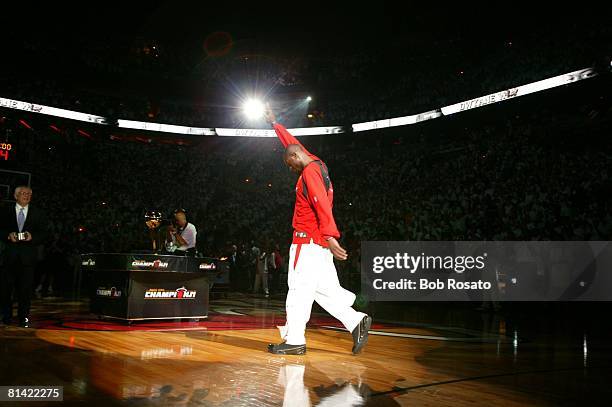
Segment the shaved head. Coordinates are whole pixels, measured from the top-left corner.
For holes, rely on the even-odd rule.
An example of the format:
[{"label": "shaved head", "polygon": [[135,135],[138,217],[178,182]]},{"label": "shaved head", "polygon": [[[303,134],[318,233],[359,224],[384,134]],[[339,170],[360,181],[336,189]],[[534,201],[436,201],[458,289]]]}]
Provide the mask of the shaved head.
[{"label": "shaved head", "polygon": [[303,169],[312,159],[306,154],[301,146],[297,144],[289,144],[286,148],[284,154],[284,160],[288,167],[294,172],[299,174]]},{"label": "shaved head", "polygon": [[286,157],[285,158],[297,152],[299,152],[303,151],[301,147],[299,145],[295,144],[290,144],[286,147],[284,155]]}]

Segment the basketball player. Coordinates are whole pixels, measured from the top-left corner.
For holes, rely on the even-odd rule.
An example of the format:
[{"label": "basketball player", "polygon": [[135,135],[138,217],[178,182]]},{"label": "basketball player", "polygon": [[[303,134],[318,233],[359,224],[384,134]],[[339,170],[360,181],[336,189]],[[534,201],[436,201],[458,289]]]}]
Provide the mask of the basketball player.
[{"label": "basketball player", "polygon": [[343,324],[353,337],[353,354],[359,354],[368,340],[368,332],[372,321],[371,317],[352,308],[356,295],[340,286],[333,259],[347,260],[347,253],[336,240],[340,237],[332,214],[333,190],[326,165],[316,156],[307,151],[305,147],[280,124],[276,123],[274,115],[268,107],[265,116],[267,121],[271,123],[278,137],[285,148],[284,161],[291,170],[299,175],[296,186],[296,198],[292,225],[294,230],[289,259],[288,284],[289,289],[286,300],[286,325],[279,328],[283,342],[275,345],[268,345],[268,351],[275,354],[298,355],[306,353],[305,328],[310,316],[313,300]]}]

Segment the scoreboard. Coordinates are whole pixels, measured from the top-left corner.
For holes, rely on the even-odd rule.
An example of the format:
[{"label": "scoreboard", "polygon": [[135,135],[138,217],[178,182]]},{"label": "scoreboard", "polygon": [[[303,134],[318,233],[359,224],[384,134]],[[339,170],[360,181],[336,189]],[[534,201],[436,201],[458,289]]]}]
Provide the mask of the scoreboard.
[{"label": "scoreboard", "polygon": [[8,143],[0,143],[0,161],[3,160],[8,160],[12,149],[12,145]]}]

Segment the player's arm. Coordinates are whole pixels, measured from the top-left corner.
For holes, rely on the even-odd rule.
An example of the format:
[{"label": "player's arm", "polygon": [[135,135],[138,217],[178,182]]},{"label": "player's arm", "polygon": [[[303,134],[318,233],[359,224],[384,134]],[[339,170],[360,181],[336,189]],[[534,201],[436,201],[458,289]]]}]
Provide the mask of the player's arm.
[{"label": "player's arm", "polygon": [[319,229],[324,239],[328,241],[330,249],[335,257],[340,260],[344,260],[348,257],[346,251],[341,247],[337,241],[340,235],[333,216],[332,207],[327,194],[319,167],[314,165],[311,165],[306,167],[302,173],[302,176],[306,184],[308,192],[308,199],[315,212],[317,218]]},{"label": "player's arm", "polygon": [[276,118],[274,114],[269,107],[266,107],[265,116],[266,120],[272,125],[279,139],[285,148],[291,144],[295,144],[299,145],[306,154],[312,155],[284,126],[276,122]]}]

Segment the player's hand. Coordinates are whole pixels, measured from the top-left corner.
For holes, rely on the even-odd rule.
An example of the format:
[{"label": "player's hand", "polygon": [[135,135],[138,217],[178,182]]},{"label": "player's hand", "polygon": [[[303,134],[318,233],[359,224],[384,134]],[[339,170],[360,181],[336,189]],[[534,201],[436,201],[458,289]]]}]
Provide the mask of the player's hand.
[{"label": "player's hand", "polygon": [[28,242],[32,240],[32,236],[29,232],[25,232],[25,241]]},{"label": "player's hand", "polygon": [[8,238],[11,242],[16,243],[17,243],[17,238],[16,233],[12,232],[8,235]]},{"label": "player's hand", "polygon": [[341,247],[337,240],[336,239],[332,237],[332,238],[328,240],[328,243],[330,250],[335,258],[339,260],[346,260],[348,256],[348,255],[345,249]]},{"label": "player's hand", "polygon": [[276,118],[274,114],[271,109],[269,104],[266,104],[264,112],[264,117],[267,122],[271,124],[276,121]]}]

